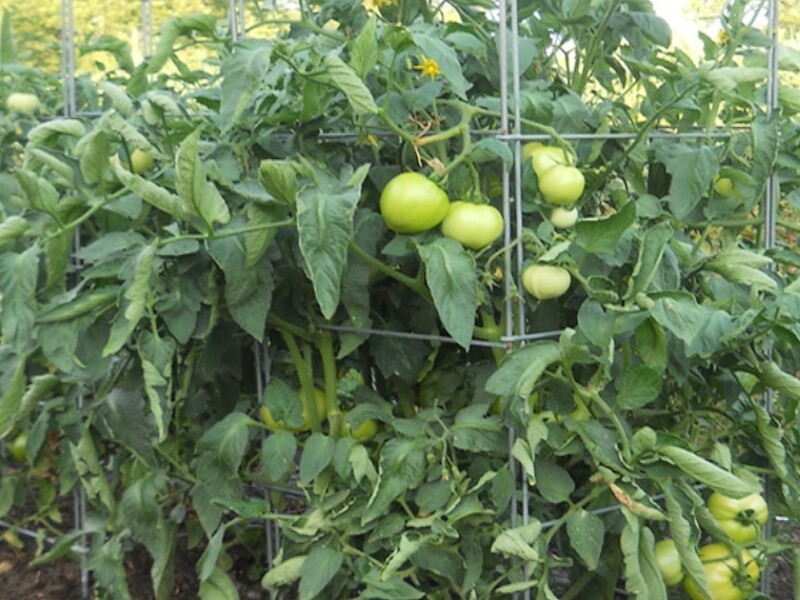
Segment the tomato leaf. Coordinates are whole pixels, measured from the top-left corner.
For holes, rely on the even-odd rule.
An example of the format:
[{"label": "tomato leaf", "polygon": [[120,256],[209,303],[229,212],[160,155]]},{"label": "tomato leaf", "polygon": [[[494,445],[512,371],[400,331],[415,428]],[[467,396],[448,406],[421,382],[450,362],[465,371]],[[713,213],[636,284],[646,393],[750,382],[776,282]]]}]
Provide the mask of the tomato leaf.
[{"label": "tomato leaf", "polygon": [[463,77],[461,63],[455,51],[444,41],[438,38],[429,25],[416,24],[410,27],[414,44],[418,47],[425,58],[436,61],[443,76],[455,94],[461,98],[466,100],[466,93],[472,85]]},{"label": "tomato leaf", "polygon": [[499,534],[491,546],[491,552],[502,554],[506,556],[515,556],[527,561],[534,562],[539,560],[539,552],[535,549],[534,545],[541,533],[541,523],[535,519],[531,519],[527,524],[514,528],[506,530]]},{"label": "tomato leaf", "polygon": [[377,64],[378,54],[378,44],[376,34],[377,19],[374,15],[370,15],[357,37],[350,44],[350,65],[358,76],[363,80],[372,68]]},{"label": "tomato leaf", "polygon": [[279,482],[295,470],[295,456],[297,449],[297,442],[295,436],[287,431],[275,431],[263,440],[261,452],[261,462],[262,468],[268,480],[274,482]]},{"label": "tomato leaf", "polygon": [[671,212],[679,219],[684,219],[689,216],[707,192],[719,168],[717,157],[712,149],[705,146],[697,147],[682,145],[678,145],[665,162],[668,171],[672,176],[667,199]]},{"label": "tomato leaf", "polygon": [[491,375],[486,383],[486,389],[489,393],[505,396],[516,396],[527,400],[532,392],[536,383],[548,366],[558,361],[561,356],[561,349],[558,343],[547,341],[539,341],[525,346],[507,355],[496,372]]},{"label": "tomato leaf", "polygon": [[246,39],[236,44],[232,54],[222,63],[221,70],[223,78],[220,88],[221,95],[220,110],[220,129],[225,132],[235,125],[262,84],[262,79],[270,64],[272,45],[268,40],[258,39]]},{"label": "tomato leaf", "polygon": [[624,560],[626,589],[635,597],[643,597],[654,600],[667,600],[667,592],[655,556],[655,541],[652,531],[641,524],[639,518],[622,508],[626,521],[620,537],[620,545]]},{"label": "tomato leaf", "polygon": [[478,298],[478,284],[474,257],[459,243],[448,238],[438,238],[432,243],[418,246],[419,254],[426,268],[425,272],[427,285],[431,292],[437,312],[445,328],[459,345],[466,349],[470,347],[475,320]]},{"label": "tomato leaf", "polygon": [[646,366],[637,366],[625,370],[615,382],[618,393],[616,404],[619,408],[626,410],[634,410],[643,407],[657,398],[661,391],[663,380],[660,372]]},{"label": "tomato leaf", "polygon": [[548,502],[557,503],[568,502],[575,489],[575,483],[567,470],[556,463],[540,455],[535,458],[535,467],[537,486],[539,492]]},{"label": "tomato leaf", "polygon": [[335,442],[332,438],[320,433],[312,433],[310,437],[306,440],[300,462],[299,471],[299,480],[302,485],[308,485],[330,464],[333,458],[333,453]]},{"label": "tomato leaf", "polygon": [[603,541],[605,533],[605,527],[601,518],[581,508],[571,512],[567,520],[567,531],[572,547],[589,569],[593,571],[597,570],[603,546]]},{"label": "tomato leaf", "polygon": [[622,264],[628,256],[620,256],[621,241],[626,237],[628,229],[632,226],[636,218],[636,204],[630,201],[616,214],[609,217],[591,220],[587,219],[579,221],[576,225],[576,233],[575,244],[589,254],[598,255],[610,265]]},{"label": "tomato leaf", "polygon": [[758,490],[737,476],[708,461],[691,451],[672,445],[664,445],[658,448],[658,452],[695,480],[706,485],[712,489],[732,498],[741,498]]},{"label": "tomato leaf", "polygon": [[213,222],[224,224],[230,220],[230,212],[215,185],[207,180],[205,168],[199,154],[198,149],[200,130],[198,129],[184,139],[178,149],[176,156],[176,187],[179,195],[192,212],[201,218],[205,224],[208,232],[213,232]]},{"label": "tomato leaf", "polygon": [[170,338],[163,338],[159,337],[148,330],[143,330],[138,341],[138,352],[142,367],[145,386],[145,391],[150,402],[150,409],[156,423],[159,442],[163,442],[166,438],[171,419],[172,405],[172,380],[173,358],[176,349],[175,344]]},{"label": "tomato leaf", "polygon": [[344,93],[354,112],[358,115],[373,115],[378,113],[378,107],[370,91],[353,69],[336,54],[328,54],[323,58],[324,76],[324,80]]},{"label": "tomato leaf", "polygon": [[313,600],[319,597],[323,590],[338,572],[343,562],[344,554],[340,551],[331,548],[318,546],[314,548],[300,567],[299,600]]},{"label": "tomato leaf", "polygon": [[0,381],[2,392],[0,399],[0,439],[4,438],[12,429],[15,423],[15,417],[19,409],[25,390],[27,357],[21,357],[10,354],[7,346],[0,349]]},{"label": "tomato leaf", "polygon": [[218,567],[215,567],[208,579],[201,581],[198,592],[199,600],[239,600],[239,595],[236,587],[228,574]]},{"label": "tomato leaf", "polygon": [[672,227],[668,222],[662,221],[647,230],[642,240],[635,267],[628,283],[628,287],[624,296],[626,300],[636,298],[636,294],[646,292],[660,264],[667,245],[674,234]]},{"label": "tomato leaf", "polygon": [[304,555],[289,558],[281,562],[275,566],[262,577],[261,584],[263,588],[268,589],[292,584],[300,578],[301,574],[301,568],[309,556]]},{"label": "tomato leaf", "polygon": [[688,499],[683,499],[679,489],[674,487],[669,481],[663,481],[662,486],[666,507],[670,523],[670,531],[680,558],[682,568],[688,577],[692,579],[699,590],[709,598],[713,597],[702,562],[697,553],[697,544],[700,538],[700,532],[693,520],[686,516],[691,514],[691,509],[685,510],[683,504],[689,504]]},{"label": "tomato leaf", "polygon": [[195,32],[211,37],[216,35],[215,31],[217,20],[216,16],[211,14],[197,14],[175,17],[164,22],[159,29],[158,44],[156,49],[148,64],[147,73],[158,73],[173,55],[173,46],[181,36],[190,36]]},{"label": "tomato leaf", "polygon": [[328,174],[315,169],[318,183],[302,190],[297,196],[297,222],[300,250],[306,265],[307,272],[313,284],[315,295],[323,315],[327,320],[332,318],[339,304],[341,281],[347,259],[348,247],[354,236],[354,215],[360,195],[361,185],[345,187]]},{"label": "tomato leaf", "polygon": [[37,309],[36,292],[37,274],[39,267],[39,246],[33,245],[20,254],[8,252],[0,255],[0,291],[2,295],[2,310],[0,310],[0,320],[4,342],[12,345],[20,353],[31,347]]}]

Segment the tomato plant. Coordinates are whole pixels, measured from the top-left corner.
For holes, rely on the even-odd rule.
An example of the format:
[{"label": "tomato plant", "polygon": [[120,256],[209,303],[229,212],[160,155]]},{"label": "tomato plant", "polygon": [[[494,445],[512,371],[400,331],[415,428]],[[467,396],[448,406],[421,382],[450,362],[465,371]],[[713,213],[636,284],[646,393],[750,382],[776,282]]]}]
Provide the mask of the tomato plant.
[{"label": "tomato plant", "polygon": [[[719,543],[704,545],[699,550],[699,554],[712,595],[712,600],[744,600],[750,596],[754,590],[760,575],[760,568],[754,556],[747,550],[742,550],[738,555],[732,552],[726,545]],[[684,588],[688,596],[693,600],[699,600],[705,597],[700,591],[692,579],[688,577],[684,579]]]},{"label": "tomato plant", "polygon": [[504,222],[502,215],[495,207],[487,204],[477,204],[458,201],[450,204],[447,214],[441,224],[441,230],[444,235],[457,241],[466,247],[475,250],[479,250],[489,245],[497,239],[503,232]]},{"label": "tomato plant", "polygon": [[[617,589],[666,600],[655,540],[669,535],[688,579],[709,596],[696,543],[701,530],[723,537],[698,487],[736,499],[757,492],[756,477],[772,480],[771,510],[796,517],[800,503],[796,427],[800,388],[800,289],[791,220],[766,253],[768,209],[791,215],[800,188],[797,111],[782,93],[780,113],[763,110],[768,45],[754,3],[732,2],[719,25],[735,44],[704,37],[703,58],[674,50],[669,27],[645,2],[519,2],[518,23],[498,23],[498,3],[476,0],[452,2],[307,0],[294,13],[253,7],[246,38],[233,41],[213,15],[175,15],[165,24],[153,55],[134,65],[125,45],[104,40],[120,67],[76,82],[78,117],[59,118],[64,91],[32,67],[19,68],[3,30],[0,98],[15,89],[36,90],[43,108],[32,116],[0,110],[0,439],[24,429],[39,472],[16,462],[0,493],[9,515],[35,505],[28,524],[60,540],[40,560],[51,560],[77,540],[58,511],[80,488],[86,497],[89,560],[97,597],[128,599],[125,570],[128,548],[144,548],[153,560],[153,596],[171,597],[171,568],[185,540],[198,550],[198,596],[210,597],[246,572],[275,597],[503,597],[533,588],[539,597],[612,597]],[[258,520],[281,533],[280,551],[253,538]],[[728,197],[713,188],[718,175],[736,183]],[[190,50],[208,57],[195,68],[185,61]],[[519,61],[507,61],[508,43],[517,44]],[[491,204],[450,203],[449,199],[488,199]],[[244,555],[248,569],[230,569]]]}]

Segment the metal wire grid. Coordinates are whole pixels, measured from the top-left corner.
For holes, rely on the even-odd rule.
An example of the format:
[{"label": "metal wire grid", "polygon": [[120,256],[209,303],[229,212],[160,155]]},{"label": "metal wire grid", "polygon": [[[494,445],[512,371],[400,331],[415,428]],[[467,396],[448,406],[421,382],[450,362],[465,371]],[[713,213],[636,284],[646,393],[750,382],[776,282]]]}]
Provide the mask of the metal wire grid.
[{"label": "metal wire grid", "polygon": [[[498,39],[499,45],[501,129],[495,132],[475,132],[480,135],[488,135],[513,144],[514,163],[513,172],[504,169],[502,176],[503,191],[504,244],[508,245],[522,234],[522,143],[534,140],[549,140],[550,136],[543,134],[522,134],[520,75],[518,0],[498,0],[499,30]],[[64,117],[77,116],[75,44],[74,0],[61,0],[61,34]],[[769,38],[767,88],[765,112],[768,119],[777,114],[779,85],[777,51],[777,29],[779,22],[778,0],[767,0],[767,26]],[[517,320],[506,319],[506,332],[499,342],[472,341],[474,345],[501,347],[510,349],[538,339],[559,337],[563,330],[528,333],[523,310],[516,310]],[[513,494],[511,510],[511,525],[516,526],[521,516],[523,524],[528,524],[530,517],[529,503],[530,491],[526,475],[519,473],[511,453],[516,434],[512,429],[509,433],[509,463],[512,477],[519,480],[519,490]],[[775,247],[779,188],[777,175],[774,171],[767,184],[764,202],[764,249]],[[140,18],[142,53],[144,57],[152,56],[154,44],[152,32],[152,0],[140,0]],[[269,350],[266,345],[256,343],[253,348],[257,375],[257,395],[259,403],[263,402],[264,389],[269,380]],[[648,139],[682,140],[687,139],[727,138],[734,134],[731,130],[692,132],[653,131],[648,134]],[[329,326],[330,330],[400,337],[448,343],[454,343],[453,338],[406,332]],[[244,0],[230,0],[228,17],[230,36],[235,41],[245,37],[246,14]],[[559,135],[569,141],[612,140],[633,141],[637,136],[632,133],[596,133],[566,132]],[[80,575],[82,598],[89,598],[88,544],[85,536],[72,549],[81,556]],[[265,526],[265,547],[270,567],[280,547],[280,531],[275,523],[267,522]],[[86,495],[80,486],[72,498],[76,530],[82,530],[86,522]],[[525,258],[523,250],[518,248],[513,258],[508,252],[504,256],[505,273],[520,272]],[[516,309],[511,300],[511,282],[505,278],[505,310],[507,315],[513,315]],[[339,133],[322,133],[319,139],[342,139],[355,134]],[[761,592],[768,594],[770,585],[768,570],[761,576]],[[596,515],[619,510],[618,504],[594,510]],[[37,539],[38,533],[23,528],[15,530],[21,535]],[[766,410],[772,411],[773,393],[768,391],[765,401]],[[10,528],[14,525],[0,520],[0,528]],[[269,503],[269,491],[274,486],[265,486],[265,498]],[[273,9],[273,3],[265,1],[263,9]],[[769,538],[771,527],[769,521],[764,531]],[[79,250],[79,240],[76,236],[73,251]],[[526,590],[523,597],[530,599],[531,590]],[[549,527],[553,523],[543,523],[543,527]],[[747,128],[736,133],[748,133]],[[512,71],[509,83],[509,65]],[[55,540],[45,539],[49,544]]]}]

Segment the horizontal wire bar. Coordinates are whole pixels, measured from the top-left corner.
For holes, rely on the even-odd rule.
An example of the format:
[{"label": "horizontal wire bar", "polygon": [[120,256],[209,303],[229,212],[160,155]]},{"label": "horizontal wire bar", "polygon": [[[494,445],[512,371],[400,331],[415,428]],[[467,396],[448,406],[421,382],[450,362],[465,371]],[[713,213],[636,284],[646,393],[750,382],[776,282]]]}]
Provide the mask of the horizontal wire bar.
[{"label": "horizontal wire bar", "polygon": [[[34,539],[39,539],[40,537],[38,533],[32,530],[15,526],[10,522],[0,519],[0,527],[4,528],[8,530],[13,530],[21,535]],[[75,544],[69,549],[73,552],[80,554],[88,554],[89,550],[88,548],[79,544]],[[53,545],[57,543],[57,539],[49,536],[43,538],[46,543]]]}]

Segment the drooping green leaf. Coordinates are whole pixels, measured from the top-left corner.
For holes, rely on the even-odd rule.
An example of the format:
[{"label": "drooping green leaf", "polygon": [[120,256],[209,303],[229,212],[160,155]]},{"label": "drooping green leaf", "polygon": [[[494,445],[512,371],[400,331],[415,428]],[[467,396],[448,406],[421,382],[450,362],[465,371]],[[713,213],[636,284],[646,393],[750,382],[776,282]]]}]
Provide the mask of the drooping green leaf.
[{"label": "drooping green leaf", "polygon": [[549,502],[557,503],[568,502],[575,489],[575,483],[568,471],[561,466],[539,454],[535,460],[535,467],[537,485],[537,489],[542,496]]},{"label": "drooping green leaf", "polygon": [[295,467],[295,456],[297,449],[297,442],[295,436],[287,431],[276,431],[263,440],[261,455],[262,467],[267,478],[271,481],[276,482],[281,480],[292,472]]},{"label": "drooping green leaf", "polygon": [[[353,220],[360,193],[360,185],[356,187],[339,187],[329,175],[320,174],[320,184],[305,188],[297,195],[297,223],[300,249],[322,313],[326,319],[330,319],[338,308],[342,276],[347,258],[348,246],[353,238],[354,225]],[[332,190],[329,186],[336,186]]]},{"label": "drooping green leaf", "polygon": [[575,244],[582,248],[586,253],[612,257],[616,255],[619,244],[625,233],[634,222],[636,218],[636,204],[630,201],[616,214],[609,217],[592,220],[587,219],[579,221],[576,225],[576,233]]},{"label": "drooping green leaf", "polygon": [[204,222],[208,231],[212,231],[214,222],[225,224],[230,220],[230,213],[228,207],[214,184],[206,179],[206,171],[198,151],[200,136],[199,129],[184,139],[178,149],[176,156],[176,187],[179,195],[192,212],[200,217]]},{"label": "drooping green leaf", "polygon": [[270,159],[261,161],[258,175],[259,181],[266,191],[275,198],[291,205],[295,203],[298,190],[297,178],[295,168],[292,162],[285,160]]},{"label": "drooping green leaf", "polygon": [[236,44],[233,53],[222,63],[221,70],[223,77],[221,85],[220,127],[224,133],[235,125],[262,84],[262,78],[270,64],[272,45],[268,40],[258,39],[246,39]]},{"label": "drooping green leaf", "polygon": [[667,160],[666,165],[667,170],[672,176],[669,190],[668,201],[671,212],[679,219],[684,219],[691,213],[708,191],[713,179],[720,167],[715,153],[709,146],[680,146]]},{"label": "drooping green leaf", "polygon": [[237,589],[229,575],[219,567],[215,567],[210,577],[200,583],[198,594],[200,600],[239,600],[240,597]]},{"label": "drooping green leaf", "polygon": [[299,480],[301,484],[307,485],[329,465],[333,458],[333,452],[335,443],[334,439],[321,433],[312,433],[310,437],[306,440],[300,462],[299,471]]},{"label": "drooping green leaf", "polygon": [[31,347],[37,311],[36,291],[37,277],[39,265],[39,248],[34,244],[20,254],[10,252],[0,255],[0,292],[2,296],[0,303],[0,323],[4,340],[9,343],[18,351],[22,352]]},{"label": "drooping green leaf", "polygon": [[561,349],[558,343],[547,341],[541,341],[529,344],[509,354],[502,362],[499,369],[489,377],[486,383],[486,389],[489,393],[505,396],[516,396],[527,400],[530,396],[536,383],[548,366],[559,360],[561,356]]},{"label": "drooping green leaf", "polygon": [[299,600],[314,600],[319,597],[328,584],[338,572],[344,560],[344,554],[340,551],[324,546],[319,546],[314,548],[300,567]]},{"label": "drooping green leaf", "polygon": [[363,80],[378,61],[378,46],[376,34],[376,30],[377,20],[374,15],[370,15],[359,34],[350,44],[351,55],[350,60],[350,65],[358,76]]},{"label": "drooping green leaf", "polygon": [[208,37],[215,37],[216,16],[212,14],[192,14],[184,16],[175,17],[164,22],[159,29],[158,44],[147,68],[148,73],[158,73],[173,55],[173,48],[178,39],[184,36],[189,36],[195,32]]},{"label": "drooping green leaf", "polygon": [[535,549],[534,545],[541,532],[541,524],[537,519],[532,519],[525,525],[503,531],[495,540],[490,548],[492,552],[514,557],[533,562],[539,560],[539,552]]},{"label": "drooping green leaf", "polygon": [[63,135],[76,138],[82,137],[86,131],[85,126],[79,119],[65,118],[56,118],[38,124],[28,132],[28,143],[32,146],[44,146],[54,138]]},{"label": "drooping green leaf", "polygon": [[673,229],[668,222],[662,221],[647,230],[642,240],[641,246],[633,272],[629,281],[627,290],[624,297],[626,299],[636,298],[636,294],[646,292],[660,264],[667,245],[673,234]]},{"label": "drooping green leaf", "polygon": [[262,577],[261,584],[263,588],[268,589],[289,585],[293,583],[299,579],[301,575],[301,568],[309,556],[304,555],[289,558],[281,562],[275,566]]},{"label": "drooping green leaf", "polygon": [[666,445],[659,447],[658,452],[672,462],[680,469],[696,481],[705,484],[710,488],[732,498],[742,498],[757,491],[751,484],[705,459],[693,452],[673,445]]},{"label": "drooping green leaf", "polygon": [[643,407],[657,398],[661,391],[663,381],[662,374],[658,371],[647,366],[636,366],[625,370],[616,382],[618,393],[616,404],[619,408],[627,410],[635,410]]},{"label": "drooping green leaf", "polygon": [[432,295],[437,312],[445,328],[459,345],[466,349],[470,346],[474,326],[478,300],[478,284],[474,257],[459,243],[449,238],[441,237],[431,243],[418,246],[419,254],[425,266],[426,281]]},{"label": "drooping green leaf", "polygon": [[14,215],[7,217],[0,225],[0,246],[15,240],[24,235],[28,228],[28,223],[24,218]]},{"label": "drooping green leaf", "polygon": [[160,337],[145,329],[139,337],[138,344],[139,357],[141,362],[145,386],[145,391],[150,403],[150,410],[157,427],[159,443],[166,439],[171,419],[173,398],[172,386],[173,357],[176,351],[175,344],[170,337]]},{"label": "drooping green leaf", "polygon": [[373,115],[378,113],[378,108],[370,90],[352,68],[336,54],[328,54],[323,58],[324,76],[324,80],[344,93],[353,111],[358,115]]},{"label": "drooping green leaf", "polygon": [[626,523],[619,538],[624,561],[624,569],[626,589],[635,597],[640,597],[655,600],[667,600],[666,588],[660,574],[654,551],[655,540],[652,531],[641,524],[637,517],[622,508]]},{"label": "drooping green leaf", "polygon": [[4,438],[13,429],[16,415],[20,407],[25,390],[27,358],[14,355],[9,352],[8,347],[0,348],[0,381],[2,385],[0,393],[0,439]]},{"label": "drooping green leaf", "polygon": [[583,509],[578,509],[571,512],[567,520],[567,531],[572,547],[589,569],[593,571],[597,569],[602,551],[605,532],[604,522],[596,515]]},{"label": "drooping green leaf", "polygon": [[670,522],[670,531],[680,558],[682,568],[688,577],[693,580],[698,589],[712,598],[711,592],[704,567],[697,553],[697,544],[699,540],[700,533],[696,525],[693,526],[678,498],[680,492],[669,481],[661,483],[664,494],[665,503]]},{"label": "drooping green leaf", "polygon": [[116,157],[112,157],[110,163],[115,174],[121,183],[149,204],[178,220],[187,220],[191,213],[181,198],[173,194],[161,186],[135,174],[124,168]]}]

